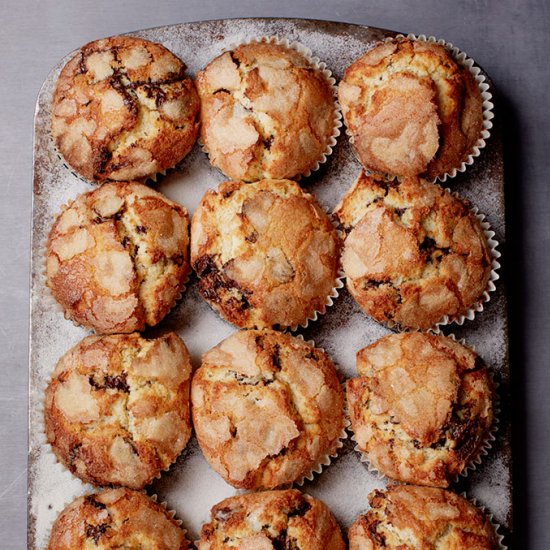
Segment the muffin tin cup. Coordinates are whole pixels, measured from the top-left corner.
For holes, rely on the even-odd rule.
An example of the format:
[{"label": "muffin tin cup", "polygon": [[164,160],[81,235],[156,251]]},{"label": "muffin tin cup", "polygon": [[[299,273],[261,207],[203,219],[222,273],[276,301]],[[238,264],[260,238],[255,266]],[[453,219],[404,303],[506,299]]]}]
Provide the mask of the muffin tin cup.
[{"label": "muffin tin cup", "polygon": [[[40,280],[39,281],[39,288],[45,289],[43,295],[47,303],[47,308],[52,311],[56,311],[62,314],[66,320],[70,321],[75,327],[91,331],[92,334],[100,335],[109,334],[119,334],[119,332],[101,333],[92,328],[80,323],[73,318],[57,300],[48,284],[47,269],[47,246],[49,235],[48,231],[48,235],[44,237],[40,244],[39,249],[41,269],[39,271]],[[143,330],[136,330],[131,332],[140,332],[158,326],[177,306],[184,294],[191,278],[192,270],[190,264],[184,277],[181,289],[175,299],[174,303],[163,318],[157,324],[152,326],[146,325]],[[79,197],[75,197],[62,206],[53,220],[50,225],[50,230],[58,216]],[[190,251],[189,253],[189,262],[190,260]]]},{"label": "muffin tin cup", "polygon": [[[291,179],[298,181],[303,177],[308,177],[314,172],[318,170],[322,164],[326,163],[334,148],[341,133],[342,121],[342,114],[337,99],[337,88],[336,81],[326,64],[313,54],[311,50],[299,42],[291,42],[285,38],[281,38],[277,36],[262,36],[249,38],[238,43],[231,43],[229,47],[224,49],[221,53],[231,51],[240,46],[258,43],[265,43],[279,45],[289,49],[293,49],[305,57],[314,70],[318,73],[322,75],[331,88],[333,96],[334,113],[333,118],[333,130],[325,149],[319,158],[311,168],[304,172],[287,179]],[[199,137],[199,143],[203,151],[208,154],[204,149],[204,145]]]},{"label": "muffin tin cup", "polygon": [[[490,224],[486,221],[486,216],[478,211],[477,207],[472,206],[470,209],[471,214],[475,216],[479,223],[482,229],[487,242],[491,259],[491,270],[486,288],[478,299],[462,314],[453,316],[445,315],[431,327],[425,330],[437,334],[441,333],[441,327],[453,324],[461,326],[467,321],[473,321],[477,313],[481,313],[485,309],[485,305],[490,301],[491,295],[496,289],[495,283],[500,277],[498,271],[501,266],[498,259],[502,256],[498,249],[499,243],[495,238],[495,233],[491,228]],[[405,327],[391,320],[378,320],[369,315],[369,317],[379,324],[393,331],[416,330],[422,330],[412,327]],[[444,189],[463,202],[463,200],[457,192],[451,192],[449,188]]]},{"label": "muffin tin cup", "polygon": [[[462,173],[466,171],[467,167],[472,165],[481,152],[490,136],[493,125],[492,121],[494,117],[492,97],[487,79],[479,67],[475,65],[475,61],[451,43],[433,36],[417,35],[411,33],[407,35],[399,34],[394,37],[389,37],[373,46],[374,47],[382,43],[391,42],[398,38],[405,38],[415,41],[421,41],[438,44],[446,48],[457,63],[469,71],[478,85],[482,100],[482,110],[483,121],[481,134],[464,161],[458,166],[428,181],[434,183],[438,181],[444,182],[455,177],[458,173]],[[354,137],[347,127],[345,131],[351,144],[354,145],[354,141]],[[365,167],[366,174],[379,174],[379,172],[373,171]],[[387,178],[391,178],[397,176],[394,174],[382,174]],[[355,147],[352,148],[358,161],[362,164],[357,154]]]},{"label": "muffin tin cup", "polygon": [[[68,479],[78,479],[85,487],[91,491],[95,491],[108,486],[95,485],[89,482],[83,480],[78,476],[72,473],[62,460],[58,457],[49,441],[46,433],[45,418],[46,402],[45,404],[46,394],[46,390],[52,379],[51,375],[47,379],[42,381],[40,391],[42,398],[39,402],[37,412],[40,419],[40,429],[37,433],[39,440],[39,448],[44,451],[51,462],[51,467],[57,469]],[[186,449],[192,436],[192,432],[185,446],[176,458],[167,466],[161,470],[141,489],[132,489],[123,485],[111,485],[117,488],[126,488],[145,492],[147,488],[156,480],[158,480],[176,464],[178,458]],[[53,375],[54,366],[51,373]]]},{"label": "muffin tin cup", "polygon": [[[498,383],[495,379],[493,371],[487,367],[487,371],[492,384],[493,394],[493,417],[492,424],[487,430],[475,453],[466,464],[461,472],[450,478],[450,483],[457,483],[462,478],[468,477],[469,473],[475,471],[489,453],[496,439],[495,435],[499,428],[499,418],[501,413],[498,392]],[[348,424],[351,434],[351,439],[355,444],[354,449],[358,454],[361,462],[365,464],[369,472],[381,480],[390,481],[397,481],[401,483],[413,483],[408,481],[401,481],[395,480],[379,471],[371,462],[367,453],[360,448],[352,428],[351,424],[347,398],[346,399],[346,413],[348,420]],[[454,334],[449,334],[445,336],[466,347],[474,351],[475,347],[467,345],[464,339],[457,339]],[[437,335],[441,335],[440,332],[429,330],[428,332]]]},{"label": "muffin tin cup", "polygon": [[[151,500],[163,508],[171,520],[174,520],[183,532],[185,540],[189,545],[189,549],[193,549],[193,545],[188,536],[188,531],[182,527],[183,521],[177,518],[177,514],[175,510],[168,508],[166,501],[158,502],[158,494],[148,495],[146,491],[143,489],[138,491],[146,495]],[[61,510],[58,513],[55,520],[50,526],[47,534],[46,545],[47,545],[50,539],[54,523],[62,512],[75,500],[80,497],[77,496],[71,500],[65,500]],[[103,489],[86,484],[85,487],[87,490],[85,494],[99,494],[108,488]]]}]

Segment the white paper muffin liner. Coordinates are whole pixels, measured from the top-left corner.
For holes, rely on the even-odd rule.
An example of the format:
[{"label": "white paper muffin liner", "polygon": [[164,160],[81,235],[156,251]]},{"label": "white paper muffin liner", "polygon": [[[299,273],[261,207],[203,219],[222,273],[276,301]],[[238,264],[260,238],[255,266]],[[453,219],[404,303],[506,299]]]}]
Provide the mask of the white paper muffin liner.
[{"label": "white paper muffin liner", "polygon": [[[82,479],[71,471],[61,460],[54,451],[53,447],[49,441],[46,433],[45,416],[46,405],[45,401],[47,388],[52,380],[53,374],[57,365],[64,355],[76,346],[80,344],[84,338],[94,334],[88,334],[81,339],[73,346],[69,348],[60,356],[52,367],[50,375],[40,383],[39,391],[42,398],[37,403],[37,413],[39,416],[39,430],[34,434],[37,436],[39,448],[44,451],[48,461],[51,461],[51,467],[55,468],[68,478],[73,479],[77,479],[87,488],[91,491],[104,490],[111,488],[125,488],[144,492],[155,480],[161,479],[162,475],[170,470],[177,462],[180,455],[184,453],[188,446],[193,434],[193,429],[190,413],[189,425],[191,430],[189,438],[181,451],[170,464],[163,468],[141,489],[133,489],[124,485],[117,484],[105,485],[95,485]],[[191,408],[191,400],[189,394],[189,408]],[[192,375],[189,376],[189,386],[190,384]],[[110,334],[97,336],[112,336]]]},{"label": "white paper muffin liner", "polygon": [[[183,521],[177,517],[176,511],[172,509],[169,509],[166,501],[158,502],[158,494],[148,495],[144,489],[142,490],[133,490],[133,491],[145,494],[149,499],[163,508],[169,518],[175,522],[182,531],[185,539],[191,549],[193,548],[193,544],[189,538],[187,529],[183,528]],[[76,496],[71,499],[66,499],[61,509],[52,523],[49,528],[45,540],[47,545],[51,537],[51,534],[54,524],[67,507],[79,498],[93,494],[100,494],[105,491],[111,489],[107,488],[97,488],[85,483],[86,492],[85,494]],[[115,489],[123,488],[125,487],[115,487]]]},{"label": "white paper muffin liner", "polygon": [[[240,46],[258,43],[264,43],[278,45],[282,46],[288,49],[293,49],[305,57],[314,70],[318,73],[322,75],[331,88],[333,96],[334,113],[333,118],[333,131],[322,154],[312,167],[304,172],[288,178],[298,182],[303,177],[308,177],[314,172],[318,170],[322,164],[326,163],[334,148],[341,133],[342,121],[342,115],[339,104],[337,100],[337,91],[336,80],[332,75],[325,62],[321,61],[318,57],[314,56],[311,50],[304,45],[298,42],[290,42],[288,39],[277,36],[263,36],[261,37],[251,37],[237,43],[232,43],[221,51],[219,55],[233,50]],[[208,155],[203,143],[199,136],[198,141],[204,153]]]},{"label": "white paper muffin liner", "polygon": [[[320,309],[315,310],[312,314],[308,316],[304,322],[292,325],[287,329],[293,332],[300,328],[307,328],[310,321],[315,322],[318,320],[319,316],[323,316],[326,312],[328,308],[333,306],[335,300],[339,297],[340,291],[345,285],[345,280],[346,276],[340,264],[340,258],[338,258],[338,271],[334,286],[329,294],[326,298],[325,303]],[[331,222],[336,232],[339,242],[340,248],[338,252],[339,256],[341,256],[343,249],[345,237],[344,233],[338,228],[338,225],[334,219],[329,208],[325,208],[325,212],[328,218]],[[317,199],[313,193],[307,193],[313,196],[317,203]]]},{"label": "white paper muffin liner", "polygon": [[500,533],[501,526],[494,518],[493,514],[484,506],[479,504],[477,500],[474,497],[468,496],[466,492],[463,492],[459,494],[482,512],[491,524],[494,530],[495,537],[499,550],[508,550],[508,546],[504,544],[504,535]]},{"label": "white paper muffin liner", "polygon": [[[74,203],[80,195],[63,204],[51,222],[46,236],[41,239],[38,249],[39,261],[41,268],[37,270],[38,276],[38,289],[44,289],[43,295],[47,309],[59,312],[77,328],[83,328],[90,331],[94,334],[100,335],[107,334],[118,334],[121,332],[116,332],[102,333],[75,320],[65,308],[57,300],[48,284],[47,269],[47,246],[50,232],[54,224],[64,211]],[[189,235],[188,254],[188,268],[183,280],[182,286],[175,299],[174,303],[163,318],[155,325],[151,326],[146,324],[145,328],[141,331],[136,330],[131,332],[142,332],[147,329],[159,326],[162,321],[176,308],[186,291],[193,272],[190,261],[190,236],[191,218],[185,206],[180,204],[188,214]],[[81,194],[96,190],[92,189]]]},{"label": "white paper muffin liner", "polygon": [[[469,209],[472,215],[474,215],[478,221],[485,237],[491,259],[491,270],[486,288],[476,302],[469,307],[464,313],[453,316],[445,315],[437,322],[433,326],[425,330],[436,333],[440,333],[440,327],[455,324],[462,326],[466,320],[472,321],[475,317],[477,313],[481,313],[491,298],[491,294],[496,290],[495,282],[500,278],[498,271],[501,266],[498,259],[502,256],[498,249],[499,243],[495,238],[495,233],[492,229],[484,214],[480,213],[477,207],[471,206]],[[379,320],[364,312],[373,320],[383,326],[395,331],[410,330],[416,330],[413,328],[403,327],[394,321],[390,320]],[[445,188],[446,193],[447,192],[464,203],[464,199],[456,192],[451,192],[449,188]]]},{"label": "white paper muffin liner", "polygon": [[[483,231],[488,246],[491,259],[491,270],[486,288],[480,297],[465,313],[454,316],[444,316],[433,328],[437,331],[440,327],[448,325],[453,323],[462,326],[466,320],[472,321],[475,317],[476,313],[480,313],[484,310],[484,306],[490,301],[491,295],[496,289],[495,283],[501,276],[497,273],[501,266],[498,260],[502,255],[498,249],[499,242],[495,239],[495,233],[492,229],[484,214],[480,213],[476,206],[471,206],[470,211],[477,219]],[[463,200],[457,192],[452,193],[448,188],[444,189],[463,202]]]},{"label": "white paper muffin liner", "polygon": [[345,273],[340,269],[339,270],[334,285],[326,299],[324,305],[320,308],[316,310],[306,318],[306,320],[298,324],[294,324],[287,328],[291,331],[294,332],[300,328],[307,328],[310,322],[316,322],[320,316],[324,315],[329,307],[333,306],[336,299],[339,295],[340,291],[344,286]]},{"label": "white paper muffin liner", "polygon": [[[478,447],[476,452],[465,465],[462,471],[451,478],[449,478],[452,483],[456,483],[462,478],[468,477],[469,473],[475,471],[479,465],[483,463],[484,458],[489,454],[496,439],[495,435],[499,428],[501,410],[498,389],[499,385],[494,376],[494,372],[490,369],[488,365],[485,365],[492,385],[493,417],[491,425],[486,431],[483,438]],[[402,482],[392,478],[380,472],[371,462],[367,453],[360,448],[354,433],[350,418],[350,414],[347,397],[347,388],[344,387],[346,391],[345,408],[348,421],[348,428],[351,434],[351,440],[355,443],[354,450],[358,455],[361,462],[366,465],[369,472],[380,480],[395,482],[399,483],[412,484],[411,482]],[[475,352],[475,347],[467,345],[464,339],[457,339],[454,334],[443,335],[439,332],[429,330],[428,333],[445,336],[466,347]]]},{"label": "white paper muffin liner", "polygon": [[[324,468],[330,466],[332,459],[337,457],[341,449],[344,445],[345,440],[349,438],[348,431],[350,423],[347,413],[346,415],[346,403],[345,380],[341,385],[344,401],[344,418],[343,427],[333,452],[322,457],[319,463],[306,474],[299,478],[291,484],[292,487],[297,486],[302,488],[306,481],[313,481],[315,474],[319,475],[323,472]],[[313,340],[306,340],[300,333],[294,336],[303,341],[310,346],[326,354],[329,358],[334,366],[338,375],[340,372],[338,366],[327,353],[325,349],[317,346]]]},{"label": "white paper muffin liner", "polygon": [[[449,179],[453,178],[459,173],[465,172],[468,166],[472,165],[481,152],[490,136],[493,125],[492,121],[494,117],[492,97],[487,79],[478,66],[476,66],[474,60],[451,43],[433,36],[417,35],[411,33],[407,35],[399,34],[394,37],[388,37],[384,40],[373,45],[373,47],[386,42],[391,42],[399,38],[404,38],[438,44],[446,48],[457,63],[467,69],[472,75],[478,85],[482,100],[483,118],[482,129],[481,134],[464,161],[457,167],[452,168],[451,170],[428,180],[433,183],[437,181],[445,182]],[[354,145],[354,137],[347,127],[345,131],[351,144]],[[379,172],[373,171],[365,167],[365,171],[370,174],[378,174]],[[387,177],[394,177],[398,174],[383,174]],[[362,164],[356,153],[355,147],[352,148],[358,160]]]}]

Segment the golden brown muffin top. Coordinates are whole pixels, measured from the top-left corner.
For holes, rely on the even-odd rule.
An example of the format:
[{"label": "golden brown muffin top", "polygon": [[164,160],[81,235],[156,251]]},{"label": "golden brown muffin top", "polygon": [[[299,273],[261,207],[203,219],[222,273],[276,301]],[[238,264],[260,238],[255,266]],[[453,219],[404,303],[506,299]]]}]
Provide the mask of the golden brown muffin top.
[{"label": "golden brown muffin top", "polygon": [[456,62],[444,46],[426,41],[398,38],[377,45],[348,67],[339,86],[339,97],[346,124],[354,139],[354,144],[361,162],[368,168],[376,172],[400,176],[422,175],[430,179],[460,167],[480,137],[483,127],[483,103],[478,84],[468,69]]},{"label": "golden brown muffin top", "polygon": [[242,550],[272,550],[281,549],[320,550],[344,550],[345,546],[338,525],[329,509],[323,502],[293,489],[281,491],[269,491],[245,494],[228,498],[213,507],[211,511],[211,522],[202,526],[198,550],[220,550],[228,548],[238,548]]},{"label": "golden brown muffin top", "polygon": [[306,58],[295,49],[271,43],[261,42],[242,45],[215,58],[197,77],[197,86],[201,101],[201,139],[212,164],[229,177],[237,180],[256,181],[265,178],[289,178],[308,173],[321,158],[330,144],[334,129],[336,109],[331,84],[319,70],[315,70]]},{"label": "golden brown muffin top", "polygon": [[478,455],[493,422],[492,385],[487,369],[472,350],[446,336],[420,333],[390,334],[359,351],[357,355],[357,369],[360,376],[347,381],[347,397],[355,440],[370,462],[380,473],[397,480],[416,484],[444,487]]},{"label": "golden brown muffin top", "polygon": [[57,146],[67,161],[75,170],[88,179],[98,181],[139,179],[148,177],[172,167],[184,157],[193,146],[198,132],[199,98],[192,80],[185,77],[185,65],[162,45],[129,36],[118,36],[92,42],[83,46],[61,71],[54,94],[52,110],[52,130]]},{"label": "golden brown muffin top", "polygon": [[100,493],[91,494],[78,498],[63,510],[53,526],[47,550],[83,550],[93,548],[99,550],[108,550],[119,548],[130,550],[187,550],[189,546],[183,531],[170,513],[143,493],[122,488],[106,490]]},{"label": "golden brown muffin top", "polygon": [[434,548],[480,550],[496,550],[498,545],[493,527],[484,513],[464,498],[452,492],[441,489],[408,485],[394,485],[383,491],[375,491],[369,495],[370,510],[356,520],[349,530],[349,550],[403,549],[430,550]]},{"label": "golden brown muffin top", "polygon": [[255,183],[226,182],[205,194],[192,219],[191,254],[192,264],[199,277],[199,289],[204,298],[226,319],[241,328],[292,327],[303,323],[317,311],[324,311],[327,299],[336,284],[338,269],[339,238],[327,215],[323,212],[312,195],[304,192],[297,183],[287,180],[263,180]]},{"label": "golden brown muffin top", "polygon": [[54,296],[64,309],[66,315],[78,323],[101,333],[130,332],[157,324],[168,312],[181,293],[189,268],[189,219],[186,209],[143,184],[117,182],[106,184],[93,191],[83,194],[64,208],[55,221],[48,237],[46,255],[46,269],[47,283]]},{"label": "golden brown muffin top", "polygon": [[45,421],[46,435],[58,459],[79,478],[95,485],[122,485],[139,490],[172,464],[183,449],[191,434],[189,398],[191,367],[189,355],[185,345],[174,332],[149,341],[135,333],[130,335],[88,336],[65,354],[58,363],[46,391],[45,402]]},{"label": "golden brown muffin top", "polygon": [[294,482],[307,475],[328,456],[335,453],[344,426],[343,393],[334,364],[325,353],[296,337],[270,330],[250,330],[236,332],[203,355],[202,365],[194,374],[191,393],[193,421],[199,444],[210,465],[229,483],[236,487],[250,489],[273,488]]},{"label": "golden brown muffin top", "polygon": [[346,275],[348,288],[363,310],[380,322],[392,323],[405,328],[428,329],[447,316],[454,318],[464,314],[480,299],[487,288],[491,272],[491,254],[481,225],[466,203],[440,187],[418,178],[404,178],[390,181],[361,172],[353,187],[349,190],[335,210],[335,214],[347,235],[342,256],[342,265]]}]

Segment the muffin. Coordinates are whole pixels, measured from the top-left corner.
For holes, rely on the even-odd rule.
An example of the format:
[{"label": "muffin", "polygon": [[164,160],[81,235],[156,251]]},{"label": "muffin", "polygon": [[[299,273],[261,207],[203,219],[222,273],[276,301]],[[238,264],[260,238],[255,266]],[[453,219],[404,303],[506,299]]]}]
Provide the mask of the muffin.
[{"label": "muffin", "polygon": [[236,182],[224,182],[215,190],[210,190],[205,194],[192,219],[191,240],[191,262],[199,278],[199,290],[203,297],[228,321],[241,328],[294,327],[305,322],[317,312],[324,313],[327,301],[334,293],[339,266],[339,238],[329,218],[319,206],[313,196],[305,192],[294,182],[287,180],[264,180],[251,184]]},{"label": "muffin", "polygon": [[88,336],[70,350],[59,360],[46,391],[44,417],[47,438],[58,459],[75,475],[84,481],[96,485],[121,485],[136,489],[141,489],[172,464],[184,448],[191,435],[189,396],[190,391],[191,365],[188,352],[183,342],[174,332],[155,339],[147,340],[135,333],[128,335]]},{"label": "muffin", "polygon": [[370,462],[380,473],[399,481],[422,485],[445,487],[473,461],[478,458],[489,436],[493,420],[493,388],[488,370],[475,352],[450,338],[440,335],[417,333],[391,334],[360,350],[357,355],[358,377],[347,380],[347,397],[353,432],[359,448]]},{"label": "muffin", "polygon": [[369,495],[370,510],[355,521],[349,530],[349,550],[402,549],[407,548],[422,549],[434,548],[480,550],[495,550],[499,548],[495,530],[488,517],[466,499],[450,491],[436,488],[401,485],[393,485],[382,491],[376,490]]},{"label": "muffin", "polygon": [[293,48],[267,41],[242,45],[217,57],[202,71],[198,73],[196,81],[201,104],[201,140],[212,164],[230,178],[238,180],[255,181],[266,178],[280,179],[306,175],[322,161],[335,143],[337,115],[332,85],[328,78],[303,55]]},{"label": "muffin", "polygon": [[185,76],[185,64],[160,44],[129,36],[119,36],[92,42],[84,46],[63,68],[56,85],[52,108],[52,133],[58,149],[71,167],[87,179],[102,182],[106,180],[132,180],[150,177],[173,166],[187,155],[194,143],[198,134],[200,102],[193,81]]},{"label": "muffin", "polygon": [[455,60],[447,47],[431,42],[398,38],[377,45],[348,67],[339,86],[339,98],[347,128],[351,135],[360,161],[371,171],[399,176],[423,176],[431,179],[449,172],[454,168],[459,168],[473,150],[483,130],[483,101],[479,87],[471,72]]},{"label": "muffin", "polygon": [[114,182],[82,195],[65,207],[55,221],[49,234],[46,250],[46,283],[68,318],[99,333],[128,333],[155,325],[167,314],[181,294],[189,271],[189,219],[186,209],[143,184]]},{"label": "muffin", "polygon": [[143,493],[121,488],[107,490],[102,492],[79,497],[63,510],[53,526],[47,550],[83,550],[92,548],[103,549],[123,548],[129,550],[153,549],[158,550],[187,550],[189,546],[179,522],[173,519],[173,513],[167,511]]},{"label": "muffin", "polygon": [[335,214],[346,234],[342,259],[342,266],[347,278],[348,289],[363,310],[379,322],[411,329],[427,329],[445,320],[453,320],[466,313],[482,299],[491,278],[492,261],[491,254],[483,229],[467,203],[459,199],[440,187],[418,178],[406,178],[390,181],[361,172],[355,184],[336,208]]},{"label": "muffin", "polygon": [[234,333],[202,356],[202,364],[193,377],[191,394],[193,423],[199,444],[208,462],[233,487],[249,489],[271,489],[299,481],[335,454],[344,428],[343,393],[335,367],[324,351],[313,347],[299,338],[271,330],[249,330]]},{"label": "muffin", "polygon": [[198,550],[220,550],[230,548],[238,548],[242,550],[298,549],[303,550],[344,550],[345,546],[339,527],[327,506],[321,501],[295,490],[286,490],[244,494],[228,498],[213,507],[211,511],[211,522],[202,526]]}]

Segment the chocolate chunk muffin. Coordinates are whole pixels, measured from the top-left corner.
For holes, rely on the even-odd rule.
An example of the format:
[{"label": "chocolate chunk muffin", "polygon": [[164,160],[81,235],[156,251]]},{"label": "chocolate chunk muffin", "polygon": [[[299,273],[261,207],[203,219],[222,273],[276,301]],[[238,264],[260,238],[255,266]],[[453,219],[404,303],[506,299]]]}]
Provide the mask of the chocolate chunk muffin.
[{"label": "chocolate chunk muffin", "polygon": [[375,172],[399,176],[421,175],[431,179],[449,172],[465,161],[480,137],[483,129],[483,102],[479,86],[470,71],[456,61],[447,47],[431,42],[398,38],[377,45],[348,67],[339,86],[339,98],[347,128],[351,134],[359,158],[366,168]]},{"label": "chocolate chunk muffin", "polygon": [[447,487],[455,476],[463,472],[466,466],[479,456],[493,422],[493,388],[487,368],[472,350],[445,336],[419,333],[391,334],[360,350],[357,355],[358,377],[347,380],[347,398],[352,427],[358,447],[379,472],[398,481],[441,487]]},{"label": "chocolate chunk muffin", "polygon": [[82,550],[93,548],[98,550],[120,548],[131,550],[151,549],[160,550],[187,550],[189,546],[184,533],[177,521],[173,519],[173,515],[143,493],[126,489],[110,489],[100,493],[90,494],[78,498],[63,510],[53,526],[47,550]]},{"label": "chocolate chunk muffin", "polygon": [[193,81],[185,76],[185,64],[160,44],[128,36],[117,36],[88,43],[65,65],[56,84],[52,108],[52,131],[57,147],[69,165],[86,179],[99,181],[144,179],[174,166],[191,150],[198,134],[200,102]]},{"label": "chocolate chunk muffin", "polygon": [[339,238],[328,217],[319,206],[312,195],[304,192],[296,183],[288,180],[264,180],[254,183],[224,182],[215,190],[210,190],[205,194],[192,219],[191,242],[191,262],[199,278],[199,289],[203,297],[227,320],[241,328],[296,327],[318,312],[324,313],[327,300],[333,293],[338,273]]},{"label": "chocolate chunk muffin", "polygon": [[343,394],[335,367],[326,353],[293,336],[270,330],[249,330],[235,333],[203,355],[201,367],[194,374],[191,393],[193,421],[199,445],[211,466],[233,487],[250,489],[273,488],[299,481],[337,451],[344,426]]},{"label": "chocolate chunk muffin", "polygon": [[57,458],[79,478],[94,485],[121,485],[139,490],[172,464],[184,448],[191,435],[191,428],[189,400],[191,369],[189,354],[182,340],[174,333],[150,340],[143,339],[138,333],[127,335],[89,336],[65,354],[58,363],[46,391],[44,417],[47,438]]},{"label": "chocolate chunk muffin", "polygon": [[197,86],[201,102],[201,138],[211,163],[233,180],[255,181],[266,178],[291,178],[311,172],[335,143],[337,115],[331,82],[300,53],[293,48],[267,41],[244,44],[214,59],[197,77]]},{"label": "chocolate chunk muffin", "polygon": [[495,531],[488,517],[466,499],[450,491],[436,488],[401,485],[389,486],[385,491],[376,490],[369,495],[370,510],[356,520],[349,530],[349,550],[368,550],[412,548],[416,549],[433,548],[480,550],[495,550],[499,548]]},{"label": "chocolate chunk muffin", "polygon": [[390,181],[361,172],[355,184],[336,208],[335,214],[346,234],[342,259],[342,265],[346,275],[348,289],[364,311],[378,321],[405,328],[426,329],[446,320],[450,321],[464,314],[482,299],[490,281],[492,258],[484,232],[477,218],[470,210],[469,205],[438,186],[417,178],[406,178]]},{"label": "chocolate chunk muffin", "polygon": [[56,299],[64,309],[66,317],[99,333],[127,333],[157,324],[173,306],[183,290],[189,270],[189,219],[186,209],[143,184],[115,182],[104,185],[94,191],[83,194],[64,208],[55,221],[48,237],[46,252],[46,270],[47,284]]},{"label": "chocolate chunk muffin", "polygon": [[327,506],[321,501],[292,489],[245,494],[228,498],[213,507],[211,511],[211,522],[202,526],[198,550],[220,550],[228,548],[238,548],[242,550],[298,549],[303,550],[344,550],[345,546],[339,527]]}]

